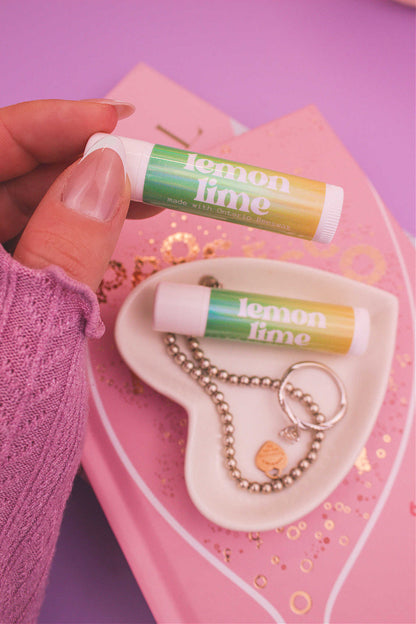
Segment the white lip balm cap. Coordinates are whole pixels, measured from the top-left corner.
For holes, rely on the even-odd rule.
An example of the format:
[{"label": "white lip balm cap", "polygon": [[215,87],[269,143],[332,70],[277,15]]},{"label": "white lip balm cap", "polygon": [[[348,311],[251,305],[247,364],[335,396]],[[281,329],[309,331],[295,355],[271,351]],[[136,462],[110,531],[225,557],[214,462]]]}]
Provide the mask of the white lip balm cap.
[{"label": "white lip balm cap", "polygon": [[169,332],[187,335],[204,336],[207,322],[211,289],[204,286],[178,283],[165,282],[161,282],[157,287],[155,295],[153,311],[153,329],[157,331]]},{"label": "white lip balm cap", "polygon": [[327,184],[323,208],[318,226],[312,240],[323,243],[330,243],[337,229],[341,215],[343,203],[344,193],[342,188],[331,184]]},{"label": "white lip balm cap", "polygon": [[131,184],[131,197],[132,201],[143,201],[143,192],[145,177],[150,157],[154,144],[145,141],[111,135],[104,133],[96,133],[89,138],[84,152],[84,156],[99,148],[112,147],[116,139],[121,142],[125,152],[125,168]]},{"label": "white lip balm cap", "polygon": [[[94,151],[101,149],[109,148],[116,152],[120,157],[123,163],[126,172],[127,174],[126,165],[126,154],[124,146],[122,142],[119,138],[115,136],[102,133],[98,133],[92,137],[91,137],[87,144],[83,157],[84,158]],[[94,141],[90,140],[95,137]]]},{"label": "white lip balm cap", "polygon": [[348,353],[349,354],[358,356],[363,354],[367,350],[370,333],[370,316],[367,309],[359,307],[354,307],[354,332],[352,341]]}]

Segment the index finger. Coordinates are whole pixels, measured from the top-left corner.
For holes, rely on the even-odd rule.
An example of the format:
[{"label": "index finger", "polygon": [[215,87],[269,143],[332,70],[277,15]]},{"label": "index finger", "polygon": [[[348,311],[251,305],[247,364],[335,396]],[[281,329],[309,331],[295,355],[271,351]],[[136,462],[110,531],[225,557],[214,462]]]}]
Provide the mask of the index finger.
[{"label": "index finger", "polygon": [[99,131],[110,133],[114,129],[119,118],[117,107],[104,101],[37,100],[0,108],[0,182],[26,174],[40,164],[60,162],[75,160],[82,152],[89,137]]}]

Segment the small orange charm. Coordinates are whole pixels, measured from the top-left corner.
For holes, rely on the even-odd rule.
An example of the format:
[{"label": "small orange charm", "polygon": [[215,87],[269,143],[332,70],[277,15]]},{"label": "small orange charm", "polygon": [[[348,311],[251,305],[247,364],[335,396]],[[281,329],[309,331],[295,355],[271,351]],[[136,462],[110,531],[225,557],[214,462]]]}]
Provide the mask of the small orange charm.
[{"label": "small orange charm", "polygon": [[286,467],[288,460],[285,452],[278,444],[272,441],[266,441],[261,447],[258,452],[255,459],[256,466],[266,474],[271,479],[276,479],[284,468]]}]

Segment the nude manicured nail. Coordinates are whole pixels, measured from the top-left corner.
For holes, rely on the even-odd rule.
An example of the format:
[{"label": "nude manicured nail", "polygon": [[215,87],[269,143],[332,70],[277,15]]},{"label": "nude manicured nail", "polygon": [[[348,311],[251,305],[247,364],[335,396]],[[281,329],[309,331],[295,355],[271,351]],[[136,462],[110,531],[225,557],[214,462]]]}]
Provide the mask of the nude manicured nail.
[{"label": "nude manicured nail", "polygon": [[110,105],[114,107],[117,113],[119,120],[124,119],[132,115],[135,111],[135,106],[128,102],[103,98],[98,99],[88,99],[82,101],[88,102],[102,104]]},{"label": "nude manicured nail", "polygon": [[110,148],[95,150],[81,160],[74,168],[63,190],[62,201],[68,208],[88,217],[101,221],[109,221],[117,211],[121,197],[124,191],[126,176],[123,161],[118,152]]}]

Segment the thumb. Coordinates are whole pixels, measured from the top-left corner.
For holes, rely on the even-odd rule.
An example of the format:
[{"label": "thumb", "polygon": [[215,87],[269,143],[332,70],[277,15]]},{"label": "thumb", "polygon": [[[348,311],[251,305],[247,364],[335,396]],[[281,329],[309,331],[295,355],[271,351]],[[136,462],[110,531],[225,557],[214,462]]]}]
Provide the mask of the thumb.
[{"label": "thumb", "polygon": [[99,285],[115,247],[129,206],[130,196],[130,184],[125,172],[125,155],[122,143],[115,137],[110,137],[102,150],[98,144],[93,152],[64,171],[57,179],[48,191],[29,220],[16,248],[14,256],[20,263],[33,268],[43,268],[49,265],[59,266],[71,277],[89,286],[95,291]]}]

